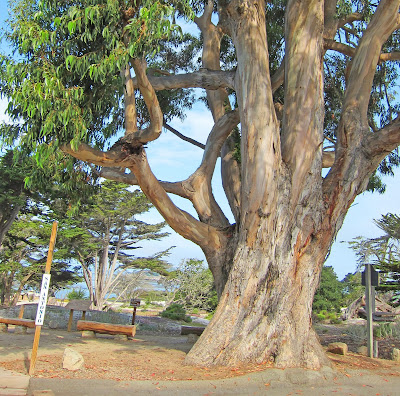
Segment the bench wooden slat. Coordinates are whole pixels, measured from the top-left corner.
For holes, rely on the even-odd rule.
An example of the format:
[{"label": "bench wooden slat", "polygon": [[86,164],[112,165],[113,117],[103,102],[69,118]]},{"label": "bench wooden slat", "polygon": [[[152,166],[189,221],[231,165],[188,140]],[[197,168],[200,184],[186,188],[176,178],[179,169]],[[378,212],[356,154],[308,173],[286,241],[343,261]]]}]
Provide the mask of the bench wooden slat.
[{"label": "bench wooden slat", "polygon": [[0,323],[3,323],[9,325],[26,326],[24,327],[34,328],[35,326],[35,321],[33,320],[28,319],[10,318],[6,318],[0,317]]},{"label": "bench wooden slat", "polygon": [[96,333],[116,335],[120,334],[129,336],[134,337],[136,330],[136,326],[132,325],[111,324],[91,321],[78,320],[77,325],[77,331],[92,331]]}]

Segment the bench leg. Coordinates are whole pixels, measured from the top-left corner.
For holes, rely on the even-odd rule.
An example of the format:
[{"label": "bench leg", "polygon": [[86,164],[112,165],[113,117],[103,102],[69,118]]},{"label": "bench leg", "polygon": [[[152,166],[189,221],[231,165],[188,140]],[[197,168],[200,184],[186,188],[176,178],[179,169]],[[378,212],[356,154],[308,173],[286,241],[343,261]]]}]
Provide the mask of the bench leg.
[{"label": "bench leg", "polygon": [[0,323],[0,332],[8,332],[8,325],[3,323]]},{"label": "bench leg", "polygon": [[68,332],[70,332],[72,327],[73,317],[73,309],[71,309],[70,312],[68,324],[67,329]]}]

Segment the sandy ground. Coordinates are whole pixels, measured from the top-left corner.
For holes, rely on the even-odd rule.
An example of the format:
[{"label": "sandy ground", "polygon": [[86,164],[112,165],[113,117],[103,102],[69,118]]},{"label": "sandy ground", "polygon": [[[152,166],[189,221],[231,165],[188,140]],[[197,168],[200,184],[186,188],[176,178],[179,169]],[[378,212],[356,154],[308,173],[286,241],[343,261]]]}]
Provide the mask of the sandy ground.
[{"label": "sandy ground", "polygon": [[[35,372],[33,377],[44,378],[63,378],[110,379],[119,381],[132,380],[186,380],[197,379],[226,378],[265,369],[265,365],[246,366],[245,368],[215,368],[211,369],[190,367],[183,364],[184,359],[194,342],[189,336],[138,335],[127,341],[116,340],[111,336],[99,335],[94,339],[82,338],[79,332],[43,329],[41,335]],[[15,334],[10,325],[9,333],[0,333],[0,367],[21,373],[27,374],[29,367],[34,333],[34,329],[28,329],[27,334]],[[66,347],[72,348],[84,356],[84,368],[78,371],[69,371],[62,368],[62,357]]]},{"label": "sandy ground", "polygon": [[[194,367],[184,365],[184,359],[194,342],[192,338],[187,336],[152,334],[137,334],[134,338],[127,341],[118,340],[111,336],[99,335],[94,339],[82,338],[79,332],[68,332],[64,330],[51,330],[43,327],[40,340],[37,363],[33,377],[39,379],[89,379],[123,381],[148,380],[157,381],[208,380],[230,378],[246,375],[255,372],[264,372],[273,368],[265,364],[231,368],[217,367],[210,369]],[[24,374],[28,372],[33,342],[34,330],[29,328],[27,334],[15,334],[11,325],[8,333],[0,333],[0,367]],[[400,363],[382,359],[372,359],[350,352],[347,356],[328,355],[338,372],[345,375],[356,370],[370,371],[371,374],[400,379]],[[85,362],[83,369],[76,371],[69,371],[62,368],[62,357],[66,347],[72,348],[83,355]]]}]

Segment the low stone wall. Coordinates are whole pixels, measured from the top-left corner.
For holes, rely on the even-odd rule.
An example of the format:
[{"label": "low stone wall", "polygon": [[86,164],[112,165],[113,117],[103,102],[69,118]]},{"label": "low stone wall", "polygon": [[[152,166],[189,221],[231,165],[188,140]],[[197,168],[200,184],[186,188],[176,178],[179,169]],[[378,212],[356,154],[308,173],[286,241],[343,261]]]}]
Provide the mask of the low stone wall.
[{"label": "low stone wall", "polygon": [[[151,333],[175,335],[180,335],[180,324],[161,317],[155,317],[141,316],[137,315],[135,321],[138,333]],[[67,330],[70,311],[60,306],[47,305],[44,323],[44,327],[55,329]],[[90,310],[86,312],[85,320],[115,324],[125,324],[130,325],[132,322],[132,314],[121,313],[110,311],[105,312]],[[0,316],[12,318],[17,318],[20,310],[20,306],[6,308],[0,308]],[[23,317],[26,319],[36,319],[37,304],[25,304],[24,313]],[[73,319],[72,330],[76,331],[77,322],[82,316],[82,311],[73,311]]]},{"label": "low stone wall", "polygon": [[[67,329],[70,311],[62,307],[58,306],[46,305],[46,312],[44,322],[44,326],[56,329]],[[101,322],[121,324],[131,324],[132,319],[132,315],[117,313],[116,312],[86,311],[86,320],[89,320]],[[5,308],[0,308],[0,316],[12,318],[17,318],[20,310],[20,306]],[[26,319],[36,319],[37,304],[25,304],[24,313],[23,317]],[[82,317],[82,312],[78,311],[73,311],[73,322],[72,329],[76,331],[76,322]]]}]

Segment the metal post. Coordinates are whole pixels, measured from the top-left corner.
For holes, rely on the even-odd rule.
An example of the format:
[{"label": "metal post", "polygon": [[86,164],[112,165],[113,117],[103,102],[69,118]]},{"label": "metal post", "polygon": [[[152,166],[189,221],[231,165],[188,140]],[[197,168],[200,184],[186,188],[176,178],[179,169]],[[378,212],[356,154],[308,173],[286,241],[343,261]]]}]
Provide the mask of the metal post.
[{"label": "metal post", "polygon": [[367,322],[367,345],[368,355],[370,358],[374,358],[373,349],[374,351],[373,344],[373,319],[372,315],[373,305],[373,300],[371,282],[371,265],[366,263],[365,268],[365,287],[366,285],[365,292],[366,300]]},{"label": "metal post", "polygon": [[132,326],[133,325],[135,324],[136,312],[137,308],[136,305],[133,309]]}]

